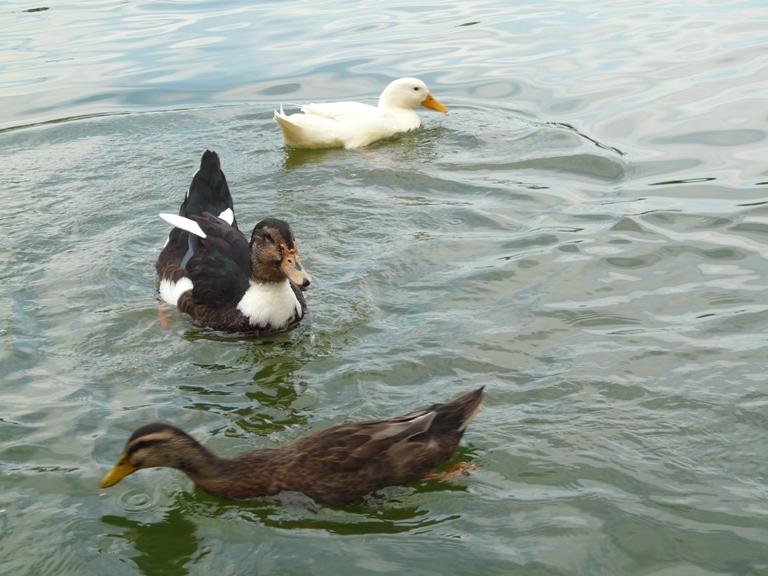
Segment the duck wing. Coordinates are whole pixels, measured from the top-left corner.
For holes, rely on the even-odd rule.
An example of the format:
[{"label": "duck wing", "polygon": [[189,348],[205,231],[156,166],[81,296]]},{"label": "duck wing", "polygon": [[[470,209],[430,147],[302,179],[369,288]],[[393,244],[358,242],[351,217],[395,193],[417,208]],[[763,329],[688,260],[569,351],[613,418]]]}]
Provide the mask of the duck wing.
[{"label": "duck wing", "polygon": [[269,451],[270,468],[278,481],[278,489],[301,491],[320,502],[338,505],[354,502],[365,495],[387,486],[406,484],[425,478],[453,454],[468,424],[479,408],[483,389],[479,388],[449,402],[391,419],[347,424],[327,429],[299,439],[282,449]]},{"label": "duck wing", "polygon": [[207,213],[189,218],[172,215],[161,215],[165,219],[188,233],[189,248],[182,264],[185,275],[192,281],[193,286],[192,295],[195,305],[203,305],[213,308],[236,305],[248,288],[251,271],[249,242],[240,231],[221,218]]},{"label": "duck wing", "polygon": [[332,103],[309,104],[301,107],[301,112],[288,115],[283,111],[282,107],[274,112],[274,118],[281,127],[285,143],[289,146],[308,149],[344,147],[349,149],[365,146],[377,140],[391,136],[401,130],[399,123],[376,107],[356,102],[336,102]]},{"label": "duck wing", "polygon": [[434,405],[428,408],[390,419],[346,424],[321,431],[298,440],[290,447],[297,452],[307,452],[316,456],[321,468],[327,473],[355,470],[369,467],[388,470],[387,474],[396,476],[399,482],[405,481],[402,476],[417,479],[450,457],[462,436],[464,431],[478,409],[482,398],[483,389],[479,388],[448,402]]},{"label": "duck wing", "polygon": [[314,103],[301,106],[301,113],[314,115],[336,120],[351,116],[360,115],[367,115],[378,114],[379,111],[377,107],[357,102],[335,102],[331,103]]}]

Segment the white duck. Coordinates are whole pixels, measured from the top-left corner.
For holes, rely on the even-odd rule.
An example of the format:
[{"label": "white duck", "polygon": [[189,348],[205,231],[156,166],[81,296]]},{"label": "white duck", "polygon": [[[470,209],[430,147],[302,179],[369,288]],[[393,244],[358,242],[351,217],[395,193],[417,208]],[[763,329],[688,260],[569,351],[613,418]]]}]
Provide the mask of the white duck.
[{"label": "white duck", "polygon": [[448,108],[435,99],[424,82],[415,78],[401,78],[391,82],[383,91],[376,106],[355,102],[341,102],[302,105],[300,113],[286,115],[281,108],[273,114],[282,130],[285,144],[292,147],[307,149],[344,147],[350,149],[366,146],[372,142],[420,127],[421,121],[413,108],[419,105],[446,113]]}]

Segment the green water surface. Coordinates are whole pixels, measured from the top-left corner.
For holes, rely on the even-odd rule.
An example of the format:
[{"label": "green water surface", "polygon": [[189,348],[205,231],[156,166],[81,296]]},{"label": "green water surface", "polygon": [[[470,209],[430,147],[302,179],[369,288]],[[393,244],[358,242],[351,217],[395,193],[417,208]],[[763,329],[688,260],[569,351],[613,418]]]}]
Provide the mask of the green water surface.
[{"label": "green water surface", "polygon": [[[768,574],[768,306],[766,268],[768,229],[768,59],[768,13],[764,2],[514,1],[426,2],[72,1],[7,1],[0,6],[0,223],[0,574],[85,575],[608,575],[691,576]],[[487,400],[462,442],[461,455],[478,469],[448,485],[434,482],[393,489],[358,507],[330,508],[305,501],[232,504],[196,491],[184,476],[169,469],[142,471],[105,492],[97,486],[135,427],[158,419],[175,423],[221,454],[280,445],[310,431],[348,420],[392,416],[445,399],[486,384]],[[313,285],[307,295],[310,315],[297,329],[268,341],[209,332],[173,311],[170,329],[159,326],[153,262],[169,228],[156,214],[177,209],[205,148],[219,151],[243,229],[269,214],[291,221]],[[373,102],[389,79],[418,75],[451,110],[447,115],[423,111],[424,128],[361,151],[288,152],[283,146],[271,110],[313,100],[352,99]]]}]

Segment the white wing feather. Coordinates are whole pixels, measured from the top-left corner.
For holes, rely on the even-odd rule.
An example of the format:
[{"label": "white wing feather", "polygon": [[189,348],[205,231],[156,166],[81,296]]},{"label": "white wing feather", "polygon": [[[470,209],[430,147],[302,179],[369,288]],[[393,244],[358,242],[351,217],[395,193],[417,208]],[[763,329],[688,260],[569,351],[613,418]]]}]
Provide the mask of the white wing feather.
[{"label": "white wing feather", "polygon": [[226,209],[220,213],[218,217],[226,222],[231,226],[234,220],[234,214],[231,208]]},{"label": "white wing feather", "polygon": [[337,119],[353,115],[364,114],[366,115],[377,114],[379,111],[377,107],[357,102],[335,102],[331,103],[313,103],[301,106],[301,112],[305,114],[311,114],[333,119]]},{"label": "white wing feather", "polygon": [[159,216],[164,220],[173,226],[189,232],[203,238],[207,237],[205,233],[197,222],[179,215],[167,213],[160,213]]}]

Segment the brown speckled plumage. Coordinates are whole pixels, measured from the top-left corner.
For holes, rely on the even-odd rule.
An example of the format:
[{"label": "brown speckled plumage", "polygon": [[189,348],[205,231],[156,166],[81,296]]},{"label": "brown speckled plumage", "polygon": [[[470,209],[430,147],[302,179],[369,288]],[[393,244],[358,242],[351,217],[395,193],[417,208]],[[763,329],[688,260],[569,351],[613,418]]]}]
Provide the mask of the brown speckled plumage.
[{"label": "brown speckled plumage", "polygon": [[484,390],[480,388],[448,402],[402,416],[385,420],[343,424],[305,436],[281,448],[256,450],[228,458],[222,458],[214,454],[181,430],[168,424],[156,423],[139,428],[131,437],[119,462],[102,482],[102,487],[111,486],[138,469],[161,466],[177,468],[187,474],[199,488],[222,498],[243,499],[274,495],[284,491],[302,492],[318,502],[333,505],[350,504],[381,488],[413,482],[424,478],[453,454],[467,426],[478,409]]}]

